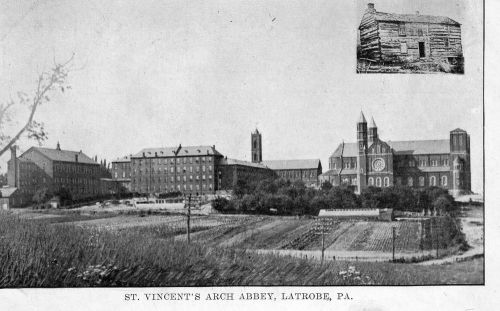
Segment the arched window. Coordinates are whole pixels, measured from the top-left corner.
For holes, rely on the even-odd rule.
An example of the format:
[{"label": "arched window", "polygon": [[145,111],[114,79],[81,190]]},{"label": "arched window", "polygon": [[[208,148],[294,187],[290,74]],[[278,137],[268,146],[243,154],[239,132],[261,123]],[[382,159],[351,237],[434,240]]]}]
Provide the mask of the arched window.
[{"label": "arched window", "polygon": [[389,183],[390,183],[389,177],[385,177],[384,180],[384,187],[389,187]]},{"label": "arched window", "polygon": [[443,186],[447,186],[448,181],[447,180],[447,176],[442,176],[441,179],[441,185]]},{"label": "arched window", "polygon": [[369,177],[368,182],[369,186],[373,186],[374,184],[374,178],[373,177]]},{"label": "arched window", "polygon": [[430,186],[436,186],[436,178],[435,176],[431,176],[430,179]]},{"label": "arched window", "polygon": [[408,177],[408,180],[407,185],[410,187],[414,186],[413,185],[413,178],[412,177]]},{"label": "arched window", "polygon": [[376,180],[376,185],[377,187],[381,187],[382,186],[382,182],[381,177],[377,177]]}]

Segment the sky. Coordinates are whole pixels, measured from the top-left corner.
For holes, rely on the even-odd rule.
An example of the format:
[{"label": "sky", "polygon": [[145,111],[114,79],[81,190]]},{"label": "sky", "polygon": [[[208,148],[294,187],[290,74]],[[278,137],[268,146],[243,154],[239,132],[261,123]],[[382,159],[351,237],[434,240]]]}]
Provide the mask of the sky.
[{"label": "sky", "polygon": [[[111,159],[137,152],[142,148],[181,145],[215,145],[218,151],[232,158],[250,161],[250,134],[257,127],[263,136],[263,160],[281,159],[320,158],[326,172],[330,155],[342,141],[355,141],[357,120],[361,109],[367,118],[374,117],[382,140],[447,139],[451,130],[461,128],[469,132],[471,139],[472,187],[474,191],[482,191],[482,3],[471,0],[374,0],[376,10],[385,12],[430,14],[447,16],[462,24],[462,39],[465,61],[465,75],[361,75],[355,73],[357,28],[368,1],[233,1],[131,1],[61,0],[13,1],[7,0],[0,3],[0,101],[15,96],[18,91],[32,92],[38,73],[52,66],[54,59],[62,62],[76,53],[68,82],[73,88],[62,94],[54,94],[49,104],[41,106],[36,115],[37,121],[43,121],[50,137],[43,146],[55,147],[58,140],[64,150],[81,150],[90,156]],[[20,151],[26,150],[36,142],[24,140],[19,142]],[[6,171],[7,153],[0,160],[0,171]],[[26,117],[20,110],[13,119],[20,124]]]}]

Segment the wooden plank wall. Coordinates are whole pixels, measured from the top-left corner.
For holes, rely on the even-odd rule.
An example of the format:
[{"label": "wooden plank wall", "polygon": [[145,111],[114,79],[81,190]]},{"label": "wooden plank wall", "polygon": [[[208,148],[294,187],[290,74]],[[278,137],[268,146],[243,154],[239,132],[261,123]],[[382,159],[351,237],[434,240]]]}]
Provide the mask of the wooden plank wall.
[{"label": "wooden plank wall", "polygon": [[374,60],[380,60],[381,56],[379,40],[378,25],[374,18],[372,14],[365,14],[362,19],[359,29],[360,33],[361,55],[362,57],[367,58]]},{"label": "wooden plank wall", "polygon": [[[366,23],[360,25],[360,34],[361,46],[368,54],[378,46],[379,52],[373,52],[377,57],[372,59],[388,61],[410,61],[420,58],[419,53],[419,42],[425,42],[425,52],[426,58],[431,57],[462,57],[462,52],[461,35],[460,26],[456,26],[440,24],[405,23],[405,35],[400,35],[400,27],[399,23],[391,22],[372,22],[376,25],[371,25],[368,18]],[[407,48],[407,53],[402,53],[401,44],[406,42]],[[450,46],[445,47],[447,37]],[[361,28],[364,24],[365,28]]]}]

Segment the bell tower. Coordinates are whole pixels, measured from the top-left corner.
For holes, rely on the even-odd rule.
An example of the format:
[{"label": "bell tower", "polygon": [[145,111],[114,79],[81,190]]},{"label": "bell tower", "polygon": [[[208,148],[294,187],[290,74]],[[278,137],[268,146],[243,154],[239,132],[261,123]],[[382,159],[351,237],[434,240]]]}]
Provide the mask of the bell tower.
[{"label": "bell tower", "polygon": [[366,187],[367,183],[366,181],[367,171],[367,148],[368,140],[367,123],[364,115],[362,111],[361,111],[359,119],[357,123],[357,142],[358,146],[357,169],[357,186],[356,193],[360,194]]},{"label": "bell tower", "polygon": [[262,162],[262,136],[260,132],[259,132],[257,128],[251,135],[251,158],[253,163],[258,163]]}]

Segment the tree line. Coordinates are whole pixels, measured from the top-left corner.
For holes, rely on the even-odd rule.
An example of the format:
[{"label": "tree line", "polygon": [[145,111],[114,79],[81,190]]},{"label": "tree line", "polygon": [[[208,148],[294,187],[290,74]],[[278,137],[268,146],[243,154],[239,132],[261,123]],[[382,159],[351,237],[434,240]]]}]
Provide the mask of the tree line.
[{"label": "tree line", "polygon": [[245,213],[291,215],[317,215],[321,209],[389,208],[398,211],[423,213],[427,214],[431,213],[441,215],[453,213],[457,207],[456,203],[447,190],[436,187],[417,189],[404,186],[399,186],[382,188],[370,187],[360,195],[356,195],[352,188],[343,186],[335,187],[327,182],[323,183],[320,189],[309,188],[301,181],[292,182],[281,179],[267,179],[256,182],[244,180],[238,180],[233,191],[232,199],[220,198],[214,199],[213,206],[218,211],[230,213]]}]

